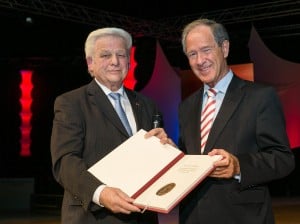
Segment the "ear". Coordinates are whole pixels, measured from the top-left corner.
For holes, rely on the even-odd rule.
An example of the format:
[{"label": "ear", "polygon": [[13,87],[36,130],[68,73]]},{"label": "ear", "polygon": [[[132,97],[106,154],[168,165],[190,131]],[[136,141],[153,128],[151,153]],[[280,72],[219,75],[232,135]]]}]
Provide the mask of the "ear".
[{"label": "ear", "polygon": [[227,58],[229,54],[229,50],[230,44],[228,40],[224,40],[222,44],[222,49],[224,57],[225,58]]},{"label": "ear", "polygon": [[93,72],[93,66],[92,65],[93,61],[92,57],[87,57],[86,60],[88,70],[91,75]]},{"label": "ear", "polygon": [[92,62],[92,57],[87,57],[86,60],[88,67]]}]

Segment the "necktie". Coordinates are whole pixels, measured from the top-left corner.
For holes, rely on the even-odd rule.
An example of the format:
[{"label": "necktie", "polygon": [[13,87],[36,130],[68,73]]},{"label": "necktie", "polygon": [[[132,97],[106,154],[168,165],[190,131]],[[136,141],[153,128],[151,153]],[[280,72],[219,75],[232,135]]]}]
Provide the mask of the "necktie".
[{"label": "necktie", "polygon": [[128,121],[127,117],[123,108],[121,104],[120,95],[121,97],[120,93],[111,93],[109,94],[115,102],[115,109],[121,120],[130,137],[132,135],[132,131]]},{"label": "necktie", "polygon": [[207,140],[214,118],[214,116],[216,108],[216,101],[215,97],[217,93],[218,92],[214,89],[209,89],[207,92],[208,98],[201,115],[201,155],[204,151],[204,150]]}]

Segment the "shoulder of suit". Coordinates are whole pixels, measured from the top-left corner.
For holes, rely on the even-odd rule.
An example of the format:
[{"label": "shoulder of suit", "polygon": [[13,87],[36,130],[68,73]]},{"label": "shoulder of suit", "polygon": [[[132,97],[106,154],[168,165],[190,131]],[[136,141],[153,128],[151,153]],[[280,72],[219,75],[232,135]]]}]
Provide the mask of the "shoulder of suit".
[{"label": "shoulder of suit", "polygon": [[141,93],[134,90],[129,89],[125,87],[124,86],[124,90],[125,90],[128,97],[129,98],[136,99],[148,101],[154,101],[151,98]]},{"label": "shoulder of suit", "polygon": [[193,104],[202,100],[203,94],[203,89],[201,86],[201,88],[192,93],[180,102],[180,106],[192,103]]}]

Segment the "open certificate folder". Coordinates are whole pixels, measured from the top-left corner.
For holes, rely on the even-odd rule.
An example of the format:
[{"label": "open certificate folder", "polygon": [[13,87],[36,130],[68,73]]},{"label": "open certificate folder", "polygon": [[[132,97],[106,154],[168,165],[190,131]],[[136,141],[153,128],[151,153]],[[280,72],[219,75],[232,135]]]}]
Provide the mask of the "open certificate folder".
[{"label": "open certificate folder", "polygon": [[145,139],[146,130],[141,129],[135,134],[104,157],[87,170],[102,182],[111,187],[119,188],[131,197],[135,199],[134,204],[141,208],[164,213],[168,213],[192,190],[214,169],[213,163],[221,158],[221,156],[195,155],[186,155],[178,149],[168,144],[163,145],[158,138],[153,136],[149,138]]}]

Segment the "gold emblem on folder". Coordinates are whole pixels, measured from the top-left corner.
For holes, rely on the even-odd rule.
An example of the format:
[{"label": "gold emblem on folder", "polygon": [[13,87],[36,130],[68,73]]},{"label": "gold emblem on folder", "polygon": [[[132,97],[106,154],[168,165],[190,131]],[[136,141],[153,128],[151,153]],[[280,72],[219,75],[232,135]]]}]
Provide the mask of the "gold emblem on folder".
[{"label": "gold emblem on folder", "polygon": [[175,183],[170,183],[166,185],[159,189],[156,193],[156,195],[161,196],[166,194],[172,190],[176,185]]}]

